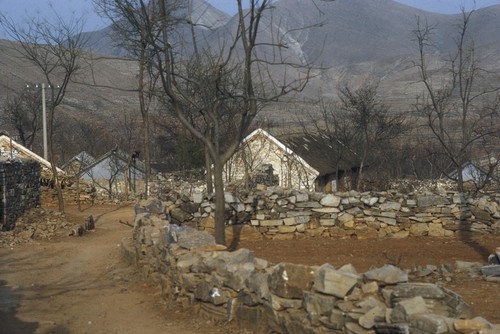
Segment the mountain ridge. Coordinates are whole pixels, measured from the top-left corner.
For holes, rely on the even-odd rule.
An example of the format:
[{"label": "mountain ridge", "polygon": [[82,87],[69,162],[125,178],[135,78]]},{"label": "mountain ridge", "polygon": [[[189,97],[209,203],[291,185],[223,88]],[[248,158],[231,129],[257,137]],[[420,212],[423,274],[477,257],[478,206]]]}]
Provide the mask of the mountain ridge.
[{"label": "mountain ridge", "polygon": [[[308,26],[321,22],[324,26],[305,30],[296,30],[289,33],[287,57],[312,63],[318,68],[327,68],[312,81],[302,97],[316,98],[319,92],[328,97],[334,97],[339,82],[360,82],[365,78],[374,78],[381,81],[381,88],[389,98],[402,100],[414,94],[411,84],[417,77],[412,65],[417,47],[411,36],[411,30],[415,28],[415,18],[419,15],[436,27],[435,34],[436,41],[433,66],[440,67],[440,62],[453,47],[456,34],[456,24],[460,23],[461,14],[454,15],[430,13],[389,0],[345,0],[309,2],[298,0],[282,0],[277,2],[266,18],[268,26],[274,29],[278,27],[290,31],[293,27]],[[130,63],[130,59],[112,60],[113,56],[126,57],[127,53],[112,42],[111,26],[97,31],[85,33],[91,42],[88,51],[95,53],[94,58],[111,57],[103,62],[101,70],[81,74],[78,80],[92,82],[132,86],[135,80],[137,66],[123,65]],[[477,10],[474,14],[470,28],[479,52],[485,57],[485,68],[500,72],[500,33],[500,4]],[[202,0],[192,0],[191,19],[199,23],[196,27],[198,35],[203,37],[208,45],[220,45],[229,40],[227,33],[233,32],[236,16],[229,16]],[[80,101],[73,106],[94,112],[137,107],[135,93],[100,89],[96,93],[88,87],[69,92],[68,97],[74,101]],[[21,89],[28,83],[39,80],[34,69],[16,59],[7,41],[0,42],[1,87],[0,97],[5,98],[9,92]],[[261,38],[269,38],[270,32],[264,31]],[[114,94],[120,98],[106,98],[106,94]],[[82,96],[83,93],[93,95],[89,97]],[[206,25],[212,25],[214,29],[208,29]],[[101,98],[104,102],[98,103]]]}]

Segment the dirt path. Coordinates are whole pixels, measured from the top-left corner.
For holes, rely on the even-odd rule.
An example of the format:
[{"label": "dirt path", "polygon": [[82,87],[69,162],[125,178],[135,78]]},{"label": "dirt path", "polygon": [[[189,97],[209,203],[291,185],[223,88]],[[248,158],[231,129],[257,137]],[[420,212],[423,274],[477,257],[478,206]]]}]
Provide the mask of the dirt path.
[{"label": "dirt path", "polygon": [[132,269],[120,261],[119,244],[122,238],[130,235],[130,227],[119,223],[119,220],[133,222],[133,210],[131,206],[125,207],[110,206],[91,208],[81,213],[71,207],[67,211],[67,219],[82,222],[87,215],[97,216],[95,232],[90,232],[81,237],[64,237],[52,242],[37,242],[0,250],[0,334],[9,334],[38,333],[42,334],[75,333],[178,333],[182,334],[199,333],[201,327],[204,333],[225,333],[226,331],[203,319],[195,319],[186,312],[162,303],[156,289],[144,283]]}]

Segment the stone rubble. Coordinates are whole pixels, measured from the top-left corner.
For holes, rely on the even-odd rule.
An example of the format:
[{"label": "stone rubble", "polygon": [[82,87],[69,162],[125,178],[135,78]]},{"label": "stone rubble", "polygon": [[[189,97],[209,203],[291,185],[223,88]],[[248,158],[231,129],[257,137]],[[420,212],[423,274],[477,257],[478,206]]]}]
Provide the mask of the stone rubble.
[{"label": "stone rubble", "polygon": [[0,247],[13,247],[20,244],[29,243],[39,240],[53,240],[54,238],[68,236],[72,235],[76,236],[80,236],[87,231],[93,230],[95,227],[88,217],[86,222],[79,224],[74,222],[70,222],[65,215],[57,211],[44,209],[38,207],[25,212],[21,217],[17,219],[14,229],[10,231],[5,231],[0,233]]}]

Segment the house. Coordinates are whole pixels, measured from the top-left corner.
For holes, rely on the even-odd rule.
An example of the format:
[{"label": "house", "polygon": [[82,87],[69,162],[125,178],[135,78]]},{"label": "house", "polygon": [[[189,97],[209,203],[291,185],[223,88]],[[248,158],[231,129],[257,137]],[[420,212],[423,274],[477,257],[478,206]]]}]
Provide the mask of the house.
[{"label": "house", "polygon": [[92,181],[95,187],[107,191],[110,195],[114,193],[119,193],[125,191],[123,182],[125,179],[129,180],[129,190],[134,190],[139,189],[144,180],[146,171],[145,164],[138,158],[139,154],[137,151],[130,155],[115,148],[102,155],[80,171],[78,174],[82,180]]},{"label": "house", "polygon": [[301,135],[299,136],[289,136],[283,140],[293,151],[304,159],[311,166],[318,171],[318,175],[315,181],[315,191],[319,192],[330,193],[338,191],[346,191],[354,189],[357,183],[359,172],[359,168],[354,162],[352,166],[344,162],[340,165],[338,161],[333,161],[329,153],[332,149],[331,143],[329,143],[328,138],[324,138],[320,135],[309,135],[307,136]]},{"label": "house", "polygon": [[305,189],[313,192],[315,188],[315,180],[319,176],[319,172],[282,142],[264,130],[259,128],[251,133],[245,138],[237,151],[225,165],[225,182],[233,182],[239,180],[249,179],[268,165],[272,166],[273,173],[278,176],[278,185],[285,188],[290,188]]},{"label": "house", "polygon": [[84,169],[91,164],[96,160],[93,156],[84,151],[83,151],[70,159],[61,166],[61,169],[65,171],[69,175],[74,176],[80,173]]},{"label": "house", "polygon": [[341,168],[330,161],[324,150],[323,144],[313,138],[307,138],[303,136],[287,137],[280,140],[264,130],[259,128],[247,136],[243,141],[238,150],[226,164],[225,169],[225,182],[232,182],[245,179],[250,180],[263,171],[269,172],[268,164],[272,167],[272,173],[278,177],[278,185],[287,188],[294,188],[327,193],[338,191],[352,190],[356,183],[359,169],[355,167]]},{"label": "house", "polygon": [[[472,160],[464,164],[462,168],[462,173],[463,181],[466,182],[482,183],[492,181],[500,182],[500,161],[494,157],[485,157],[473,160]],[[457,179],[458,174],[457,170],[450,173],[449,178],[453,179]]]},{"label": "house", "polygon": [[[25,147],[14,140],[10,137],[4,134],[5,135],[0,135],[0,156],[10,159],[23,158],[28,158],[33,160],[39,163],[41,167],[42,171],[42,179],[48,180],[52,180],[52,174],[51,163]],[[56,167],[58,175],[63,177],[67,174],[61,169]]]}]

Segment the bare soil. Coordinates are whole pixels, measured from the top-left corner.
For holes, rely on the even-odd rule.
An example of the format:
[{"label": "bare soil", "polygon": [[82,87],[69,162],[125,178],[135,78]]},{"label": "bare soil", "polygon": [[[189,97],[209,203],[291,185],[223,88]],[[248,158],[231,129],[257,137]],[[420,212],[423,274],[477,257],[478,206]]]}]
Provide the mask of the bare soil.
[{"label": "bare soil", "polygon": [[[455,261],[477,262],[486,265],[488,255],[495,252],[496,247],[500,247],[500,236],[466,235],[461,238],[433,238],[429,237],[398,239],[368,240],[343,240],[326,238],[290,240],[241,241],[237,247],[251,249],[256,257],[263,258],[273,263],[286,262],[309,265],[321,265],[325,263],[329,263],[338,268],[346,264],[352,264],[360,273],[389,264],[396,265],[404,269],[414,270],[420,268],[424,268],[428,265],[440,266],[446,264],[450,268],[455,267]],[[467,271],[453,273],[447,282],[441,275],[431,275],[424,277],[416,277],[415,280],[439,284],[459,293],[462,297],[473,309],[476,315],[481,316],[493,323],[500,324],[500,282],[487,282],[477,273],[472,274]]]},{"label": "bare soil", "polygon": [[[96,218],[96,230],[79,237],[62,236],[52,241],[41,241],[0,249],[0,334],[21,333],[53,334],[68,333],[238,333],[232,325],[213,323],[177,306],[166,303],[160,296],[158,287],[149,285],[133,268],[120,261],[120,242],[123,237],[130,236],[132,229],[118,221],[132,222],[134,214],[132,206],[101,205],[88,208],[81,212],[74,207],[66,207],[66,217],[72,222],[83,223],[90,214]],[[238,246],[252,249],[255,255],[273,263],[287,262],[311,265],[318,265],[328,262],[338,267],[349,262],[360,272],[394,262],[404,268],[428,265],[453,264],[455,260],[486,262],[486,256],[500,246],[500,236],[483,236],[464,240],[421,238],[394,240],[347,240],[319,239],[279,241],[268,240],[258,241],[241,241]],[[500,323],[500,298],[498,294],[500,283],[487,282],[479,277],[473,278],[465,273],[454,275],[451,281],[438,282],[459,293],[473,308],[476,313],[495,323]]]},{"label": "bare soil", "polygon": [[208,320],[200,318],[177,306],[167,304],[159,294],[159,289],[146,283],[134,269],[121,262],[119,245],[122,238],[131,235],[131,228],[118,222],[123,221],[133,222],[134,211],[132,206],[92,206],[80,213],[75,207],[66,207],[66,217],[71,221],[83,223],[90,214],[96,219],[96,228],[94,232],[88,232],[81,237],[63,236],[51,241],[36,242],[14,246],[13,248],[0,248],[0,334],[23,334],[27,333],[46,334],[70,334],[152,333],[235,333],[234,329],[226,324],[216,324]]}]

